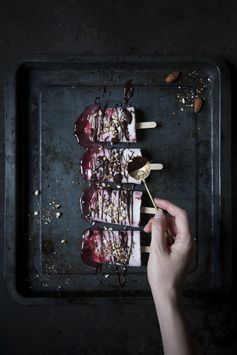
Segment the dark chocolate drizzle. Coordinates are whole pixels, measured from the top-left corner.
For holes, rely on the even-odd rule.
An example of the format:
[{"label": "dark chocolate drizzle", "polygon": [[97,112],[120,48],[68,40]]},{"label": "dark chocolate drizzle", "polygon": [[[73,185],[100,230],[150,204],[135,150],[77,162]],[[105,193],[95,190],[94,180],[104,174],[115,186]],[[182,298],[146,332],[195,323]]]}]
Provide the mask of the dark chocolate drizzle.
[{"label": "dark chocolate drizzle", "polygon": [[131,124],[132,120],[132,115],[130,111],[128,110],[126,109],[128,108],[124,108],[123,111],[125,117],[128,124]]},{"label": "dark chocolate drizzle", "polygon": [[129,101],[130,101],[134,93],[134,87],[132,84],[132,79],[129,79],[124,85],[124,95],[122,104],[124,116],[125,116],[127,124],[131,124],[132,120],[132,116],[131,112],[127,109],[128,104],[129,106]]},{"label": "dark chocolate drizzle", "polygon": [[[125,159],[125,149],[115,149],[117,148],[109,149],[105,149],[102,147],[98,147],[96,148],[92,148],[87,150],[84,154],[81,161],[81,171],[83,176],[87,181],[89,180],[95,182],[105,182],[113,180],[116,184],[120,184],[124,178],[127,183],[129,178],[127,167],[130,160],[132,160],[134,154],[133,150]],[[88,177],[88,170],[92,171],[91,178]]]},{"label": "dark chocolate drizzle", "polygon": [[133,194],[134,192],[129,189],[125,188],[118,190],[113,190],[110,188],[98,188],[93,184],[82,193],[80,204],[81,204],[82,216],[89,221],[102,221],[106,223],[118,224],[123,225],[134,225],[133,206]]},{"label": "dark chocolate drizzle", "polygon": [[102,271],[102,264],[106,264],[110,263],[114,266],[117,274],[120,287],[124,287],[126,283],[127,268],[132,252],[134,243],[133,238],[133,231],[131,231],[131,242],[129,246],[129,239],[127,230],[119,231],[115,235],[114,231],[107,231],[108,237],[105,234],[104,230],[97,228],[86,230],[83,235],[81,253],[81,257],[84,263],[88,265],[96,268],[96,273],[98,270]]}]

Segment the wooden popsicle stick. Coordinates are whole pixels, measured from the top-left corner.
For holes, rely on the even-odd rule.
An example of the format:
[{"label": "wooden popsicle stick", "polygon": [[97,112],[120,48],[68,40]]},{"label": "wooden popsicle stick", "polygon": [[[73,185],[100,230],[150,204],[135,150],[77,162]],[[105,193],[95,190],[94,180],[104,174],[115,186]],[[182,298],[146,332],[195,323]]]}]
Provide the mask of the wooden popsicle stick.
[{"label": "wooden popsicle stick", "polygon": [[141,246],[141,252],[146,253],[150,253],[150,251],[151,247],[149,246]]},{"label": "wooden popsicle stick", "polygon": [[155,121],[152,121],[148,122],[136,122],[136,129],[145,129],[154,128],[158,125],[157,124]]},{"label": "wooden popsicle stick", "polygon": [[150,169],[153,170],[162,170],[164,166],[162,165],[164,164],[158,163],[150,163]]},{"label": "wooden popsicle stick", "polygon": [[148,214],[155,214],[156,212],[155,208],[151,207],[141,207],[141,213]]}]

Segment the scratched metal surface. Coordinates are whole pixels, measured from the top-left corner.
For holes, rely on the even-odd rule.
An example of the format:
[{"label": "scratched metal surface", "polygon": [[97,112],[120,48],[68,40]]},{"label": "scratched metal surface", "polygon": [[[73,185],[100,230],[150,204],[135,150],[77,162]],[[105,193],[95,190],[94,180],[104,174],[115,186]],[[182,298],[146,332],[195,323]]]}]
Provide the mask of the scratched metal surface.
[{"label": "scratched metal surface", "polygon": [[[162,162],[166,168],[160,172],[153,172],[148,182],[153,194],[168,198],[189,211],[193,234],[197,236],[198,242],[197,254],[186,284],[186,293],[203,293],[223,288],[219,239],[221,223],[228,222],[229,216],[225,214],[220,222],[220,208],[223,197],[228,207],[229,197],[227,192],[229,167],[228,144],[229,131],[228,102],[223,105],[223,96],[228,94],[228,74],[224,65],[203,59],[193,61],[183,57],[163,58],[131,57],[83,58],[44,58],[26,61],[11,68],[7,83],[6,158],[6,178],[11,182],[6,189],[6,202],[7,214],[5,227],[6,259],[6,273],[9,289],[15,298],[24,303],[81,302],[85,300],[118,300],[121,296],[134,299],[148,299],[150,295],[146,274],[146,258],[141,268],[128,268],[128,278],[125,288],[119,288],[116,273],[104,266],[102,273],[95,274],[94,269],[84,265],[80,257],[81,238],[84,230],[91,225],[81,217],[79,203],[80,195],[86,185],[80,174],[80,159],[84,151],[77,143],[73,135],[73,125],[79,114],[101,94],[100,87],[107,87],[103,100],[110,106],[121,102],[123,94],[123,84],[131,77],[136,89],[131,103],[136,108],[138,121],[154,120],[160,123],[159,128],[138,132],[138,142],[133,146],[142,148],[144,155],[154,162]],[[190,106],[190,97],[199,90],[204,99],[203,109],[196,115]],[[177,68],[183,72],[180,80],[170,85],[164,83],[164,75]],[[142,244],[149,244],[149,236],[142,234]],[[145,197],[142,205],[149,205],[149,200]],[[34,190],[40,190],[40,195],[35,197]],[[59,210],[62,214],[60,218],[54,217]],[[16,103],[11,93],[14,87]],[[142,218],[141,229],[147,219]],[[34,211],[39,211],[39,215],[34,216]],[[104,278],[109,272],[111,277]],[[224,139],[220,140],[221,132]],[[56,209],[55,204],[61,205]]]}]

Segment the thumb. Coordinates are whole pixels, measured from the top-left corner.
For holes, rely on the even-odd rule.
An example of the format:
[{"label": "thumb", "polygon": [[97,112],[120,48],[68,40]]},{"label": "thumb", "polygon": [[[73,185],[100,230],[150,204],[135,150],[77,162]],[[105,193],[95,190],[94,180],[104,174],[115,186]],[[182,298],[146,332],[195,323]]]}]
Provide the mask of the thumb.
[{"label": "thumb", "polygon": [[165,216],[162,210],[158,210],[155,215],[152,222],[151,235],[152,235],[151,242],[151,247],[153,247],[155,246],[159,248],[161,252],[166,252],[167,250],[167,246],[165,237],[166,225],[166,221]]}]

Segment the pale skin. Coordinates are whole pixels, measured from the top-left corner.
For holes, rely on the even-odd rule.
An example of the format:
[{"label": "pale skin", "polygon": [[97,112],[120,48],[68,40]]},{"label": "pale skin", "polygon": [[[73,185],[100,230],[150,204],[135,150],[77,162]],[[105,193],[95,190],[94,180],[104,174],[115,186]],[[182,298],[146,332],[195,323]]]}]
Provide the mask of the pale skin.
[{"label": "pale skin", "polygon": [[[144,227],[144,231],[151,234],[151,248],[147,267],[148,279],[151,289],[158,317],[161,332],[164,351],[164,355],[196,355],[197,353],[193,340],[189,333],[182,305],[182,294],[184,281],[189,269],[191,260],[196,250],[196,243],[190,232],[188,217],[186,211],[168,201],[160,199],[155,199],[155,203],[160,209],[153,218],[149,220],[148,224]],[[167,235],[175,236],[173,244],[168,242]],[[163,213],[167,210],[168,214]]]}]

